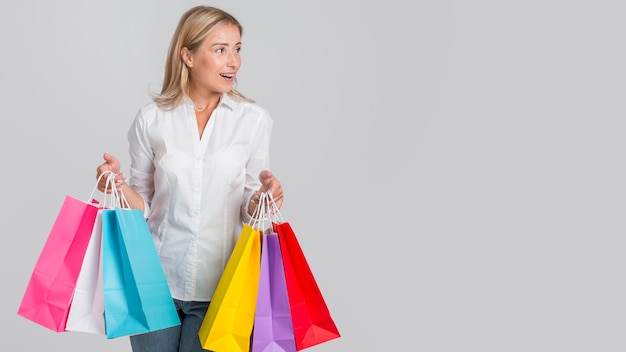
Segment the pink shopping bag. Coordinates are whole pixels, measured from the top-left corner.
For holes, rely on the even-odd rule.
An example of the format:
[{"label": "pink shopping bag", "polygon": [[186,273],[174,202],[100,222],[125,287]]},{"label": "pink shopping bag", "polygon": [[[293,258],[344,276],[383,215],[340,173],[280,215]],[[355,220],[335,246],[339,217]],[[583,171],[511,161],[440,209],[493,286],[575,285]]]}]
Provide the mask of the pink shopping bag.
[{"label": "pink shopping bag", "polygon": [[79,273],[93,228],[98,210],[98,205],[67,196],[64,201],[33,270],[27,287],[18,311],[19,315],[54,331],[59,332],[65,331],[67,317]]}]

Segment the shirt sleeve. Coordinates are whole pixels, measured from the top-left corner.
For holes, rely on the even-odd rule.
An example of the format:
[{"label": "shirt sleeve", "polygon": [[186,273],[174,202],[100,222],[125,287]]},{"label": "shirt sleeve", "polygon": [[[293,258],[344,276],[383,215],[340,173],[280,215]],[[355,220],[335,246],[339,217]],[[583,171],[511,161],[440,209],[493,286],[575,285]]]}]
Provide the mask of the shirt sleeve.
[{"label": "shirt sleeve", "polygon": [[128,134],[130,162],[130,172],[129,185],[142,196],[144,203],[144,217],[148,218],[150,214],[150,206],[154,190],[154,166],[153,161],[154,155],[152,146],[149,138],[145,111],[142,107],[139,111],[129,129]]},{"label": "shirt sleeve", "polygon": [[260,114],[252,134],[249,153],[250,156],[246,165],[246,180],[245,184],[244,197],[241,210],[242,214],[242,218],[244,222],[250,222],[251,217],[248,213],[248,206],[250,201],[256,190],[261,187],[259,176],[260,172],[264,170],[270,170],[270,150],[273,121],[267,109],[259,108]]}]

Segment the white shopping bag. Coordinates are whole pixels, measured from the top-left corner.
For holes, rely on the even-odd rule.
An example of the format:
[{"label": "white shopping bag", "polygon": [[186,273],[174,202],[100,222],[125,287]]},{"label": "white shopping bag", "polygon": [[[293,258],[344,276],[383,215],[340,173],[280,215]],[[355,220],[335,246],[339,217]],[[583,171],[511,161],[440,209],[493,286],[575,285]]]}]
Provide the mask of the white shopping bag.
[{"label": "white shopping bag", "polygon": [[101,251],[102,245],[102,209],[99,208],[93,230],[78,278],[75,291],[69,311],[65,330],[70,331],[105,334],[104,305],[104,295],[103,291]]}]

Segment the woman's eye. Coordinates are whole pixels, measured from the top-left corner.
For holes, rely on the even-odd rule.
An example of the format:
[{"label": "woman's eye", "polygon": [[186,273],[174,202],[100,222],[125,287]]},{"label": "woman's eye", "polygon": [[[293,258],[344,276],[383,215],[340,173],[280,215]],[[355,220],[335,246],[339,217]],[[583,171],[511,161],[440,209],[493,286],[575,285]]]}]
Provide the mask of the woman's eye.
[{"label": "woman's eye", "polygon": [[241,47],[237,47],[239,48],[235,48],[235,52],[238,53],[242,52],[241,51]]},{"label": "woman's eye", "polygon": [[222,48],[220,48],[216,50],[216,53],[220,53],[219,54],[223,53],[224,49]]}]

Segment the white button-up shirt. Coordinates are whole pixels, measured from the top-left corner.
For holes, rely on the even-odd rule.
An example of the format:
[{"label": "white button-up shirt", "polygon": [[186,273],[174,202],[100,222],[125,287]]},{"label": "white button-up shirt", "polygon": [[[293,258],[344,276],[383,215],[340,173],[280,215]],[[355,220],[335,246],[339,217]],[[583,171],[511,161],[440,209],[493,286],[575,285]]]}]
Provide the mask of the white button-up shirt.
[{"label": "white button-up shirt", "polygon": [[269,149],[273,122],[267,110],[253,103],[235,101],[224,93],[219,103],[213,112],[200,138],[193,106],[189,100],[171,111],[160,110],[155,103],[149,103],[140,109],[128,132],[131,165],[130,170],[129,185],[144,198],[145,215],[164,269],[173,298],[188,301],[210,301],[244,223],[251,221],[246,209],[250,199],[260,185],[259,172],[270,167]]}]

